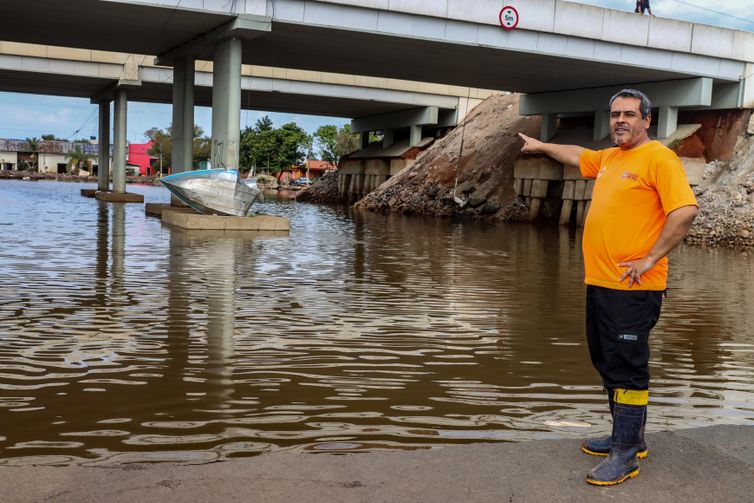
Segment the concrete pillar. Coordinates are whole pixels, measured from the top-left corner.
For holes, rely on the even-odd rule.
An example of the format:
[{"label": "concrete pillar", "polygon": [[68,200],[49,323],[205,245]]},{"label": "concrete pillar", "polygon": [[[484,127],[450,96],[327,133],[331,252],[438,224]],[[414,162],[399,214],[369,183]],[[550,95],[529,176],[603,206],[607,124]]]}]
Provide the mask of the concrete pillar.
[{"label": "concrete pillar", "polygon": [[421,141],[422,137],[422,126],[418,125],[409,125],[410,135],[410,143],[409,141],[410,146],[414,146],[418,145]]},{"label": "concrete pillar", "polygon": [[394,143],[394,135],[395,131],[392,129],[385,129],[383,133],[383,149],[387,148],[390,146]]},{"label": "concrete pillar", "polygon": [[662,106],[659,110],[659,114],[657,130],[657,138],[667,138],[675,132],[677,128],[677,122],[678,108],[676,107]]},{"label": "concrete pillar", "polygon": [[194,95],[194,58],[187,56],[176,61],[173,70],[173,81],[172,136],[172,169],[174,173],[192,170],[193,154]]},{"label": "concrete pillar", "polygon": [[747,63],[742,74],[746,76],[740,84],[741,87],[739,101],[739,106],[745,108],[754,108],[754,63]]},{"label": "concrete pillar", "polygon": [[99,126],[98,141],[99,145],[98,160],[98,173],[97,177],[98,183],[98,190],[103,191],[109,190],[110,167],[110,100],[99,101]]},{"label": "concrete pillar", "polygon": [[214,58],[212,101],[212,136],[211,159],[213,168],[239,168],[241,85],[242,44],[239,38],[231,38],[221,42],[215,51]]},{"label": "concrete pillar", "polygon": [[369,135],[370,135],[368,131],[359,132],[360,138],[361,149],[362,149],[366,148],[369,144]]},{"label": "concrete pillar", "polygon": [[555,136],[557,125],[557,114],[553,113],[546,113],[542,115],[542,120],[540,128],[540,141],[547,142]]},{"label": "concrete pillar", "polygon": [[597,141],[602,139],[609,135],[610,129],[610,125],[609,110],[598,110],[594,112],[594,121],[593,140]]},{"label": "concrete pillar", "polygon": [[114,119],[114,136],[113,167],[113,192],[118,193],[125,193],[126,166],[127,154],[126,134],[127,122],[127,93],[125,89],[118,89],[115,94]]}]

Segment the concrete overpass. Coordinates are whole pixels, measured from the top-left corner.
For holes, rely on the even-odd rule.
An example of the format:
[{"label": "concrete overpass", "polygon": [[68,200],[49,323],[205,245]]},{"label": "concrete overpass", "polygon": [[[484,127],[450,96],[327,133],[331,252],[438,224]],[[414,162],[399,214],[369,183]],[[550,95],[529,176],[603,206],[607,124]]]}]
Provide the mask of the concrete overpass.
[{"label": "concrete overpass", "polygon": [[[213,159],[216,165],[231,164],[237,156],[242,63],[403,79],[529,93],[521,102],[521,113],[545,115],[542,136],[550,137],[558,113],[595,113],[596,135],[604,132],[604,96],[617,87],[651,85],[661,120],[659,135],[673,134],[678,108],[754,107],[754,34],[576,4],[561,0],[510,0],[521,16],[517,29],[506,31],[498,26],[499,0],[241,0],[76,0],[63,4],[55,0],[36,0],[33,10],[22,0],[3,0],[5,18],[19,21],[7,24],[2,35],[6,40],[121,52],[158,55],[158,63],[174,65],[173,104],[179,154],[190,147],[190,135],[195,59],[214,60],[213,115]],[[113,92],[117,110],[125,106],[127,82],[122,82]],[[90,29],[80,29],[83,20]]]},{"label": "concrete overpass", "polygon": [[[186,53],[201,59],[212,59],[216,50],[213,43],[227,34],[215,29],[239,16],[248,21],[231,35],[242,38],[242,63],[326,71],[535,93],[707,76],[721,82],[737,82],[749,74],[743,68],[754,60],[754,34],[594,7],[561,0],[509,0],[521,15],[517,29],[503,32],[498,23],[500,0],[227,0],[76,0],[63,3],[53,0],[35,0],[33,10],[22,0],[3,0],[5,23],[2,36],[4,40],[131,53],[161,55],[164,61]],[[752,87],[748,87],[746,106],[752,106]]]},{"label": "concrete overpass", "polygon": [[[348,117],[358,129],[359,124],[370,124],[392,136],[392,125],[411,126],[395,122],[407,117],[426,129],[452,127],[472,108],[495,91],[381,78],[243,65],[241,71],[241,108],[279,112]],[[108,101],[117,88],[127,89],[129,101],[171,103],[173,91],[173,68],[155,65],[153,56],[119,53],[0,41],[0,91],[30,93],[91,98],[93,102]],[[213,67],[212,61],[196,61],[194,65],[194,105],[212,106]],[[413,143],[418,143],[421,137],[415,137]]]},{"label": "concrete overpass", "polygon": [[[363,121],[393,113],[426,108],[434,109],[439,120],[432,125],[439,127],[453,126],[471,108],[496,91],[391,79],[244,65],[241,71],[241,108],[276,112],[343,117]],[[155,65],[153,56],[118,53],[0,41],[0,91],[91,98],[96,101],[102,96],[113,92],[113,85],[117,83],[128,88],[128,101],[172,103],[173,68]],[[195,105],[212,107],[213,65],[211,61],[195,61]]]}]

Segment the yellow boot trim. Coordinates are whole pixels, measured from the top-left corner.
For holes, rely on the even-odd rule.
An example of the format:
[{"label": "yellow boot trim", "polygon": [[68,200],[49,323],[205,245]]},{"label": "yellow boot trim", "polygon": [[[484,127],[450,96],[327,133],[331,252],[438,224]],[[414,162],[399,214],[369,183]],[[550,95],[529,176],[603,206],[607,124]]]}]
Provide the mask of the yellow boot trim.
[{"label": "yellow boot trim", "polygon": [[611,486],[619,484],[623,482],[629,478],[634,478],[638,476],[640,472],[639,467],[633,471],[618,479],[609,481],[602,481],[588,478],[587,476],[586,482],[592,485],[603,486]]},{"label": "yellow boot trim", "polygon": [[[582,452],[594,456],[607,457],[610,453],[593,451],[589,449],[583,444],[581,447]],[[648,450],[649,449],[637,452],[637,459],[644,459],[648,457]]]},{"label": "yellow boot trim", "polygon": [[595,456],[607,457],[609,453],[607,452],[602,452],[594,451],[586,447],[586,444],[585,444],[581,446],[582,453],[583,452],[590,455]]},{"label": "yellow boot trim", "polygon": [[617,388],[614,391],[614,401],[618,403],[630,405],[643,406],[648,404],[648,390],[632,390]]}]

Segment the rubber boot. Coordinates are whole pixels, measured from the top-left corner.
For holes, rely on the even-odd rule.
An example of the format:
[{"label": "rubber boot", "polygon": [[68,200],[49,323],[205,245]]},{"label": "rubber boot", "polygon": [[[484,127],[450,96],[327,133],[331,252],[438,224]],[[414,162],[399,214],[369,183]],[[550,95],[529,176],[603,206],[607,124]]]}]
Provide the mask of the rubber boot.
[{"label": "rubber boot", "polygon": [[608,457],[587,474],[586,480],[589,484],[605,486],[620,484],[629,478],[633,478],[639,475],[639,466],[637,456],[640,446],[641,439],[640,437],[646,411],[646,405],[632,405],[616,402],[614,406],[613,423],[613,430],[611,438],[611,448]]},{"label": "rubber boot", "polygon": [[[584,453],[595,456],[608,456],[610,452],[612,441],[611,435],[600,438],[586,440],[582,445],[581,449]],[[645,413],[640,434],[640,446],[637,455],[638,459],[645,459],[648,455],[648,449],[644,437],[644,433],[646,422],[646,413]],[[611,415],[613,415],[614,405],[612,390],[608,389],[608,396]]]}]

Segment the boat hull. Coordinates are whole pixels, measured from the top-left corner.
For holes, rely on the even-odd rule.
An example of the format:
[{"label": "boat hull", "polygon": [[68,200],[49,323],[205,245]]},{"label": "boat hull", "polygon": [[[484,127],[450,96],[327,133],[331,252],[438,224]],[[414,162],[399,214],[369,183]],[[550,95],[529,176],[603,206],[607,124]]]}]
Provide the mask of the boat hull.
[{"label": "boat hull", "polygon": [[205,214],[214,214],[234,216],[247,216],[254,202],[261,197],[261,192],[257,186],[255,180],[242,181],[238,170],[208,169],[177,173],[161,179],[161,183],[177,198],[199,212]]}]

